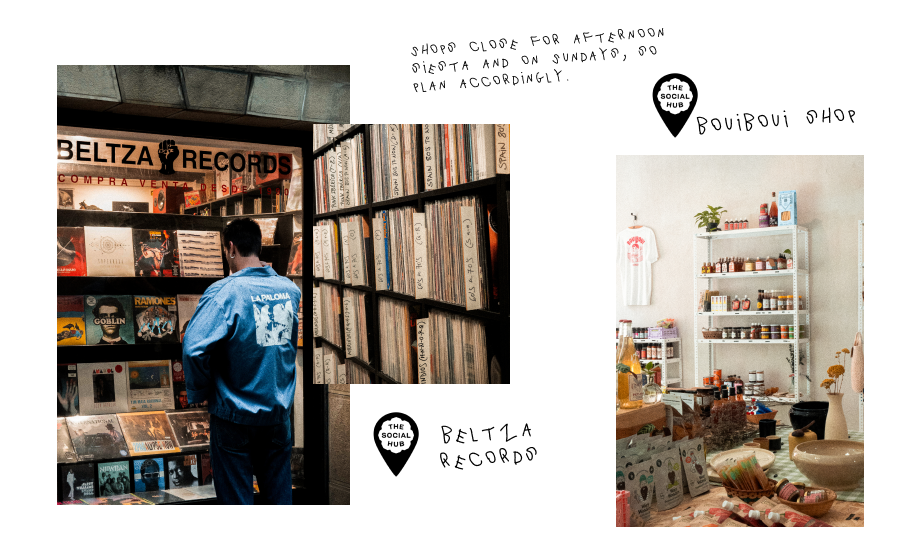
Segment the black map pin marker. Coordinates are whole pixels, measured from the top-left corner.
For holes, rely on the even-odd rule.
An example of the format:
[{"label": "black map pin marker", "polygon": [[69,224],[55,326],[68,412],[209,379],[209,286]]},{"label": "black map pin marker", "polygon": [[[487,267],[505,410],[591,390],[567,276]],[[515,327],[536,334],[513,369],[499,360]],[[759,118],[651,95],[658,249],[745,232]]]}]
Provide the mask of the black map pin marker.
[{"label": "black map pin marker", "polygon": [[399,474],[407,462],[417,444],[419,436],[418,426],[411,417],[402,413],[394,412],[383,416],[376,424],[374,428],[374,441],[382,457],[395,476]]},{"label": "black map pin marker", "polygon": [[656,82],[653,91],[653,100],[656,108],[663,121],[674,137],[678,135],[689,118],[697,102],[698,96],[696,85],[687,77],[678,73],[672,73],[663,77]]}]

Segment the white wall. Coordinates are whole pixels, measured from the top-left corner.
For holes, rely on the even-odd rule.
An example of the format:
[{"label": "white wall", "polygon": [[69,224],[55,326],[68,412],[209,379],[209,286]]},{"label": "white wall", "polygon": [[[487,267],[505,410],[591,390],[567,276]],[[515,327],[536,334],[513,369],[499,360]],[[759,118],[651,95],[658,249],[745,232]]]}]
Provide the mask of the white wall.
[{"label": "white wall", "polygon": [[[631,319],[634,326],[652,326],[663,317],[676,318],[684,354],[683,386],[692,387],[703,381],[694,379],[694,345],[693,323],[698,297],[693,295],[694,277],[700,270],[705,254],[705,241],[700,240],[697,260],[693,258],[693,234],[699,231],[692,216],[709,205],[725,207],[728,211],[723,220],[744,217],[756,228],[760,203],[771,202],[771,191],[797,190],[799,224],[810,229],[811,349],[812,400],[827,400],[826,391],[818,386],[834,362],[834,353],[843,348],[851,348],[857,328],[857,272],[858,220],[864,219],[863,156],[621,156],[617,158],[616,213],[617,233],[634,224],[631,212],[638,215],[638,224],[650,227],[657,237],[659,260],[653,266],[652,298],[649,306],[625,306],[617,272],[616,319]],[[736,374],[747,380],[748,370],[765,370],[765,383],[787,391],[789,384],[788,346],[742,346],[716,345],[716,365],[725,375]],[[715,241],[714,256],[774,256],[791,246],[791,236]],[[768,283],[761,278],[714,283],[713,288],[727,293],[753,296]],[[849,360],[843,386],[848,427],[858,430],[858,398],[850,386]],[[791,277],[773,279],[767,289],[792,290]],[[708,344],[700,347],[700,376],[708,376]],[[715,326],[740,326],[718,318]],[[781,407],[779,417],[788,421],[788,407]]]}]

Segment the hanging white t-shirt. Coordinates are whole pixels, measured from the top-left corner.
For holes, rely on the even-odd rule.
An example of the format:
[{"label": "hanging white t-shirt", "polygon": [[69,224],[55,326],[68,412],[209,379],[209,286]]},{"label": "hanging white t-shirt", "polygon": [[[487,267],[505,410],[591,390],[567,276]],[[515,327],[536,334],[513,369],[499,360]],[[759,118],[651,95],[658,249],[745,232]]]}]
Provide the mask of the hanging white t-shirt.
[{"label": "hanging white t-shirt", "polygon": [[626,305],[649,305],[652,281],[651,274],[651,266],[658,258],[657,246],[655,236],[652,230],[644,226],[637,229],[627,229],[617,234],[617,267],[621,274],[620,279]]}]

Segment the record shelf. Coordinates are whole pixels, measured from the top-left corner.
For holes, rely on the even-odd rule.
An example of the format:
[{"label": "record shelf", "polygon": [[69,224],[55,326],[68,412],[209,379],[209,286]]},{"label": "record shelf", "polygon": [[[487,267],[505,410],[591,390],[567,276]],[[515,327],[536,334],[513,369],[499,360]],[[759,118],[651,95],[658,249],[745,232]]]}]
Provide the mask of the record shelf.
[{"label": "record shelf", "polygon": [[[501,371],[501,383],[510,384],[510,253],[509,207],[510,197],[510,176],[500,174],[494,177],[383,201],[373,202],[373,187],[371,168],[370,140],[367,135],[369,124],[355,124],[328,142],[312,151],[314,160],[344,141],[364,133],[364,163],[368,204],[317,214],[314,184],[311,207],[311,228],[320,220],[333,220],[338,224],[338,217],[357,214],[365,216],[369,226],[376,212],[396,207],[414,206],[417,213],[425,212],[424,207],[427,201],[470,195],[479,196],[484,204],[495,204],[495,223],[498,235],[498,268],[496,273],[499,297],[490,304],[490,310],[468,310],[464,307],[429,299],[417,299],[412,296],[390,291],[376,290],[376,286],[349,285],[342,281],[313,277],[313,282],[337,286],[340,290],[340,300],[346,287],[365,293],[370,365],[356,358],[347,358],[364,367],[374,384],[399,383],[381,371],[379,334],[378,297],[387,297],[417,306],[420,318],[426,318],[430,309],[436,309],[482,320],[485,324],[487,352],[487,367],[490,383],[498,383],[492,377],[491,361],[497,358]],[[417,163],[417,174],[424,174],[424,163],[422,151],[422,125],[416,125]],[[344,355],[344,348],[320,337],[314,339],[332,347]],[[341,334],[345,334],[344,315],[338,315]],[[369,265],[368,269],[372,274],[374,267]],[[314,178],[311,170],[311,184]],[[424,187],[419,180],[419,188]],[[338,250],[342,249],[340,240]]]},{"label": "record shelf", "polygon": [[[217,200],[233,201],[242,196],[244,203],[244,216],[219,216],[213,209],[210,216],[193,215],[195,208],[184,214],[131,213],[83,210],[57,210],[57,227],[77,227],[94,226],[221,231],[231,219],[239,217],[279,217],[274,245],[264,246],[259,258],[272,263],[276,272],[285,276],[293,237],[293,218],[303,227],[303,211],[252,213],[253,199],[269,187],[273,191],[280,183],[270,182],[263,187]],[[232,141],[299,148],[304,153],[312,148],[312,127],[300,131],[271,128],[81,111],[58,108],[58,126],[112,131],[131,132]],[[327,387],[310,383],[312,369],[303,368],[303,442],[315,442],[309,452],[304,452],[304,483],[293,491],[293,504],[329,504],[328,454],[329,446]],[[182,277],[84,277],[57,277],[57,295],[103,294],[152,295],[202,294],[218,278]],[[57,346],[57,363],[80,363],[182,358],[182,344],[134,345],[124,346]],[[118,460],[136,460],[140,458],[164,458],[164,464],[171,457],[208,452],[202,450],[141,457],[128,456]],[[58,463],[56,470],[59,498],[62,481],[61,468],[71,463]],[[214,498],[183,502],[183,504],[214,504]],[[310,183],[305,169],[302,185]],[[287,275],[294,281],[303,280],[300,276]],[[229,270],[224,258],[225,274]]]}]

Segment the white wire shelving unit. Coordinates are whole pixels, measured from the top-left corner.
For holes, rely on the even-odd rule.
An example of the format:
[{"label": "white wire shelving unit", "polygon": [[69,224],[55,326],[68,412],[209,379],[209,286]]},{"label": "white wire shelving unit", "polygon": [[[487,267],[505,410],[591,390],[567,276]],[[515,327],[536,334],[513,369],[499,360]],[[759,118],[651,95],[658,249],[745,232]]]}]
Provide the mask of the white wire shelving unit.
[{"label": "white wire shelving unit", "polygon": [[[697,304],[702,290],[713,290],[713,283],[720,280],[739,279],[792,279],[792,295],[805,297],[804,309],[788,311],[698,312],[694,315],[694,382],[702,386],[703,370],[711,376],[715,367],[715,345],[780,345],[793,346],[796,360],[793,369],[793,398],[779,398],[767,397],[758,399],[767,403],[792,404],[809,398],[811,394],[810,373],[811,358],[809,338],[810,334],[809,233],[807,227],[799,225],[693,234],[693,264],[696,270],[705,262],[715,262],[713,250],[715,242],[726,239],[790,236],[792,242],[791,248],[794,269],[728,273],[694,274],[694,304]],[[719,339],[702,339],[702,327],[712,328],[714,319],[730,317],[744,317],[753,322],[758,318],[773,318],[777,316],[792,317],[796,337],[800,334],[800,326],[806,326],[806,338],[793,338],[785,340]],[[700,365],[700,346],[708,346],[708,365]],[[801,392],[800,377],[806,375],[806,392]],[[803,351],[805,360],[804,374],[798,363]],[[699,258],[700,248],[705,253],[703,259]]]},{"label": "white wire shelving unit", "polygon": [[[865,344],[864,323],[864,266],[865,262],[864,257],[864,220],[858,220],[858,285],[857,289],[858,295],[857,299],[858,309],[858,330],[863,338],[863,347]],[[864,433],[864,389],[859,395],[859,431]]]}]

